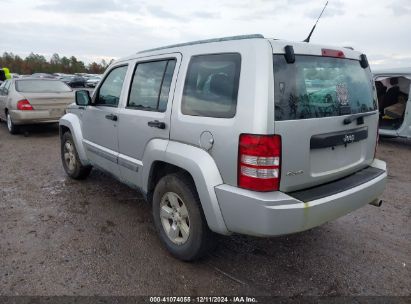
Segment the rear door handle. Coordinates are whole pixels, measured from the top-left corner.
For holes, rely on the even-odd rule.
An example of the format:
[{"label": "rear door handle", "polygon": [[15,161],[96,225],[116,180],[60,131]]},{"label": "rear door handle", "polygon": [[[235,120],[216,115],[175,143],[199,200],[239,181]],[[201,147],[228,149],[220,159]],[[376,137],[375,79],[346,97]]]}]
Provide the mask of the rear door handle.
[{"label": "rear door handle", "polygon": [[105,116],[105,118],[113,121],[117,121],[118,119],[117,115],[113,114],[109,114]]},{"label": "rear door handle", "polygon": [[148,126],[157,128],[161,129],[165,129],[166,128],[166,124],[163,122],[161,122],[157,120],[153,121],[149,121],[148,123]]}]

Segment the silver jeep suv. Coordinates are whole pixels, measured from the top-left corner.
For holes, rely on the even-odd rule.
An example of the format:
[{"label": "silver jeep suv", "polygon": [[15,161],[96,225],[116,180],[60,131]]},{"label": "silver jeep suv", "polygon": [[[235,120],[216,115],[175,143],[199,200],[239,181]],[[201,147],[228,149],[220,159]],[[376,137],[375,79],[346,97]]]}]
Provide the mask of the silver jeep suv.
[{"label": "silver jeep suv", "polygon": [[141,191],[152,206],[154,222],[163,243],[172,254],[181,260],[193,260],[203,255],[214,245],[214,233],[226,235],[236,233],[267,237],[304,231],[346,214],[369,203],[379,204],[378,196],[383,192],[387,175],[385,162],[375,159],[378,119],[375,89],[366,56],[354,50],[268,39],[259,34],[201,41],[148,50],[114,62],[108,69],[91,98],[88,91],[76,91],[76,103],[60,121],[62,163],[69,177],[80,179],[87,177],[92,166],[108,172],[122,182]]}]

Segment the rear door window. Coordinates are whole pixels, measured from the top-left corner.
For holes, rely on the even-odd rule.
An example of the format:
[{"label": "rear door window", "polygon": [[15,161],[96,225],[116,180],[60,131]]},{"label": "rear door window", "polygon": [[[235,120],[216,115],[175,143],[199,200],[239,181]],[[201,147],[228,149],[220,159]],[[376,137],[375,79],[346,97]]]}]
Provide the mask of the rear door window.
[{"label": "rear door window", "polygon": [[287,64],[283,55],[273,55],[274,64],[275,100],[275,121],[329,117],[367,112],[376,110],[376,103],[371,74],[369,69],[363,69],[357,60],[326,57],[297,55],[296,60],[294,64]]},{"label": "rear door window", "polygon": [[171,60],[165,60],[141,63],[137,64],[131,86],[127,108],[142,110],[163,112],[166,110],[172,78],[177,60],[173,59]]},{"label": "rear door window", "polygon": [[184,89],[182,101],[182,113],[187,115],[223,118],[231,118],[235,116],[236,111],[238,90],[241,65],[241,58],[240,54],[234,53],[229,53],[225,54],[219,54],[195,56],[191,59],[188,69]]}]

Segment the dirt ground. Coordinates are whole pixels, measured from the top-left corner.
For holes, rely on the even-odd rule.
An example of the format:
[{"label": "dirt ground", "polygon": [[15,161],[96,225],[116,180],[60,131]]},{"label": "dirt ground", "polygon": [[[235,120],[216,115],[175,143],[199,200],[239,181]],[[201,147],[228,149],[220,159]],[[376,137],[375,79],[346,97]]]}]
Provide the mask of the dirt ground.
[{"label": "dirt ground", "polygon": [[310,295],[411,295],[411,224],[411,140],[381,140],[378,150],[378,157],[388,162],[389,180],[383,196],[384,203],[381,209],[370,205],[341,218],[309,231],[289,236],[266,239],[239,236],[221,237],[216,251],[206,258],[196,263],[183,263],[170,256],[161,245],[153,227],[150,206],[144,202],[140,194],[95,169],[87,180],[80,182],[67,178],[60,162],[58,130],[57,126],[28,127],[28,136],[8,134],[5,125],[0,123],[0,295],[252,295],[276,295],[287,296]]}]

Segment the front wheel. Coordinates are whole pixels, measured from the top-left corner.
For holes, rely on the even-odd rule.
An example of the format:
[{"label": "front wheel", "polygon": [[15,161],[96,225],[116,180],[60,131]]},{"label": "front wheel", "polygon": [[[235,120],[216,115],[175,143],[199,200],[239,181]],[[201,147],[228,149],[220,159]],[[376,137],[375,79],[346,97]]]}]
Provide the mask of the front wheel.
[{"label": "front wheel", "polygon": [[61,142],[61,157],[63,165],[65,171],[71,178],[76,179],[85,179],[90,174],[92,167],[90,166],[83,166],[80,161],[71,133],[67,132],[63,134]]},{"label": "front wheel", "polygon": [[190,261],[195,260],[203,256],[214,247],[215,241],[213,233],[209,230],[202,210],[200,201],[194,184],[191,179],[186,174],[180,173],[175,173],[163,177],[158,183],[155,188],[153,196],[153,215],[155,225],[161,240],[170,253],[179,259],[186,261]]}]

